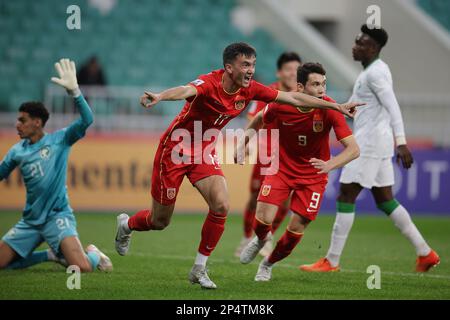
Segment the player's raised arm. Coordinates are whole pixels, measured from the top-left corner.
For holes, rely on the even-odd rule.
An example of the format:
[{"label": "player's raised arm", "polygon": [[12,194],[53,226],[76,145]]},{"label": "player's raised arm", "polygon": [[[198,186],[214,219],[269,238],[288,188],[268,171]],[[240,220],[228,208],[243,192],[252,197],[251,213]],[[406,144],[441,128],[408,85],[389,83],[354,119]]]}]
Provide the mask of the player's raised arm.
[{"label": "player's raised arm", "polygon": [[53,82],[63,87],[67,90],[68,94],[74,97],[75,103],[80,113],[81,117],[72,123],[65,131],[65,140],[71,145],[84,136],[87,129],[93,122],[93,114],[88,104],[81,93],[78,84],[76,76],[76,70],[75,63],[67,59],[61,59],[59,62],[55,63],[55,68],[60,78],[54,77],[50,78]]},{"label": "player's raised arm", "polygon": [[180,86],[168,89],[160,93],[155,93],[146,91],[141,97],[140,100],[141,105],[146,108],[150,108],[154,106],[161,101],[170,101],[183,100],[193,96],[197,95],[197,89],[189,84],[184,86]]},{"label": "player's raised arm", "polygon": [[319,170],[318,174],[327,173],[332,170],[342,167],[349,162],[359,157],[360,152],[359,147],[353,135],[351,135],[339,141],[344,146],[344,150],[335,157],[332,157],[329,161],[324,161],[320,159],[314,158],[310,159],[310,162],[313,167]]},{"label": "player's raised arm", "polygon": [[278,95],[275,101],[286,104],[290,104],[296,107],[307,107],[325,109],[330,109],[338,111],[350,117],[353,117],[356,111],[356,107],[364,105],[366,103],[352,102],[341,104],[329,102],[303,93],[297,92],[288,92],[278,91]]}]

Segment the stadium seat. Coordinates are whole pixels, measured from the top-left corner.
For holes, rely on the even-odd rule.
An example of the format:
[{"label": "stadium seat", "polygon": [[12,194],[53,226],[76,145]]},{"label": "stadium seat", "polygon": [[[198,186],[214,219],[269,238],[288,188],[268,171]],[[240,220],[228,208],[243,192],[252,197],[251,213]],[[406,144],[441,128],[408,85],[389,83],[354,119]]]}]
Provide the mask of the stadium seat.
[{"label": "stadium seat", "polygon": [[[10,81],[15,82],[21,69],[32,77],[31,81],[40,89],[37,93],[38,98],[43,98],[43,89],[48,83],[48,78],[53,71],[52,66],[56,59],[67,57],[74,59],[78,66],[94,54],[99,58],[109,83],[113,85],[129,85],[143,86],[152,84],[161,87],[165,87],[190,81],[199,74],[221,67],[221,52],[226,45],[234,41],[247,41],[254,45],[261,54],[258,55],[258,74],[263,82],[273,82],[274,60],[284,48],[262,30],[258,30],[254,35],[246,37],[230,24],[230,12],[236,4],[236,0],[195,0],[189,1],[167,0],[157,0],[139,1],[139,5],[129,1],[118,1],[115,7],[105,16],[96,8],[90,6],[87,0],[76,1],[82,11],[81,30],[68,30],[65,26],[66,9],[74,1],[66,0],[57,1],[45,0],[33,2],[21,0],[3,2],[0,8],[0,60],[0,75],[9,77]],[[16,101],[21,94],[6,89],[4,84],[2,101]],[[24,11],[40,19],[24,19]],[[24,67],[28,62],[34,67]],[[17,97],[10,99],[9,95]],[[180,51],[183,55],[180,59]]]},{"label": "stadium seat", "polygon": [[446,0],[417,0],[417,4],[426,12],[445,28],[450,32],[450,2]]}]

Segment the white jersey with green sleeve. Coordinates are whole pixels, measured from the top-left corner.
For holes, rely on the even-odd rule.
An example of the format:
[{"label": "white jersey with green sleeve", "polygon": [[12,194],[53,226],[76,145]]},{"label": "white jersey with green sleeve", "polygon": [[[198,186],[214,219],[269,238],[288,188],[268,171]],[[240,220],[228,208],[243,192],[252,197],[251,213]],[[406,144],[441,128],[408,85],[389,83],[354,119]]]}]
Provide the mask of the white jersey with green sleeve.
[{"label": "white jersey with green sleeve", "polygon": [[40,225],[46,222],[47,218],[61,211],[72,211],[69,204],[66,183],[66,179],[68,158],[71,146],[85,135],[87,128],[93,123],[93,115],[91,109],[82,95],[75,97],[75,103],[80,113],[81,117],[72,123],[67,127],[52,133],[46,133],[40,140],[33,144],[27,139],[22,140],[11,148],[0,164],[0,181],[8,177],[11,172],[15,167],[19,167],[26,189],[26,203],[23,213],[23,217],[24,221],[31,225]]},{"label": "white jersey with green sleeve", "polygon": [[361,72],[355,83],[350,101],[364,102],[367,105],[360,107],[355,115],[353,133],[360,148],[361,156],[376,158],[385,158],[394,156],[394,136],[399,144],[406,144],[404,126],[400,108],[394,93],[392,77],[390,70],[387,64],[380,59],[377,59]]}]

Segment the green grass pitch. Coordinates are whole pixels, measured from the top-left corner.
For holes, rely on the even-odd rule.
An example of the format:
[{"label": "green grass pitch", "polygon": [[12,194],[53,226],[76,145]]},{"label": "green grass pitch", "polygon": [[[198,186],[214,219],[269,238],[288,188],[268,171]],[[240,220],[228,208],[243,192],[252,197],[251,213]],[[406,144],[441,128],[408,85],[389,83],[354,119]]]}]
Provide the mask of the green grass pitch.
[{"label": "green grass pitch", "polygon": [[[249,265],[241,265],[233,255],[242,235],[242,218],[232,214],[228,219],[225,232],[208,265],[210,276],[218,286],[218,290],[203,290],[197,285],[191,285],[187,279],[197,248],[204,216],[175,214],[171,225],[164,231],[134,233],[129,256],[121,257],[114,251],[115,215],[77,213],[78,229],[83,246],[93,242],[113,259],[114,271],[108,274],[97,272],[81,275],[81,290],[68,290],[66,284],[68,275],[63,267],[53,263],[40,264],[25,270],[0,270],[0,299],[200,299],[348,299],[450,299],[450,217],[414,217],[415,222],[429,243],[441,255],[441,264],[426,274],[414,273],[415,253],[412,247],[385,216],[357,216],[341,261],[342,271],[338,273],[324,274],[312,274],[299,271],[297,265],[305,263],[310,263],[325,255],[329,242],[334,215],[321,215],[307,230],[303,239],[290,256],[274,267],[272,282],[258,283],[253,280],[260,258]],[[381,289],[367,289],[367,280],[370,275],[366,272],[369,265],[378,265],[381,269]],[[0,234],[5,234],[20,218],[20,213],[0,212]],[[281,235],[281,229],[276,232],[276,239]]]}]

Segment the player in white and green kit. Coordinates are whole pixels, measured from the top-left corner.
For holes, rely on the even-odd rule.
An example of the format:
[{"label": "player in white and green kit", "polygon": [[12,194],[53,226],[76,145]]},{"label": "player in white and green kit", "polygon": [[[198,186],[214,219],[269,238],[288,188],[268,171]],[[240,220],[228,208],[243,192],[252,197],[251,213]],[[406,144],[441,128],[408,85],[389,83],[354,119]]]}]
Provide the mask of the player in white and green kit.
[{"label": "player in white and green kit", "polygon": [[417,255],[416,266],[416,272],[425,272],[439,263],[440,259],[436,252],[430,248],[412,221],[408,212],[393,196],[392,189],[394,182],[394,170],[392,160],[395,142],[397,154],[397,162],[401,162],[404,168],[409,169],[414,161],[407,146],[401,112],[393,90],[393,80],[388,65],[380,59],[379,55],[381,50],[389,39],[385,29],[364,25],[356,38],[352,51],[354,60],[362,63],[364,69],[357,78],[350,101],[357,101],[366,102],[365,106],[359,109],[354,118],[354,125],[353,132],[360,149],[360,157],[346,165],[342,171],[340,179],[340,190],[337,202],[337,214],[331,238],[331,244],[326,257],[311,265],[302,265],[300,270],[315,272],[326,272],[339,271],[339,261],[354,220],[355,202],[363,188],[370,189],[378,208],[386,214],[393,221],[395,225],[414,247]]},{"label": "player in white and green kit", "polygon": [[[112,271],[112,265],[111,260],[93,245],[88,245],[85,251],[80,242],[76,228],[76,221],[69,203],[66,184],[67,163],[71,146],[85,135],[87,128],[93,123],[93,115],[89,106],[79,90],[74,62],[67,59],[62,59],[54,65],[60,78],[53,77],[52,81],[64,87],[73,98],[81,117],[65,128],[51,133],[44,132],[44,126],[49,117],[49,113],[43,104],[39,102],[25,102],[20,106],[16,127],[21,140],[11,148],[0,164],[0,181],[8,177],[15,167],[19,167],[26,187],[26,203],[21,220],[0,240],[0,269],[18,269],[27,267],[46,261],[55,261],[67,265],[77,265],[83,273],[92,271],[97,268],[103,271]],[[51,247],[47,250],[34,251],[44,241]]]}]

